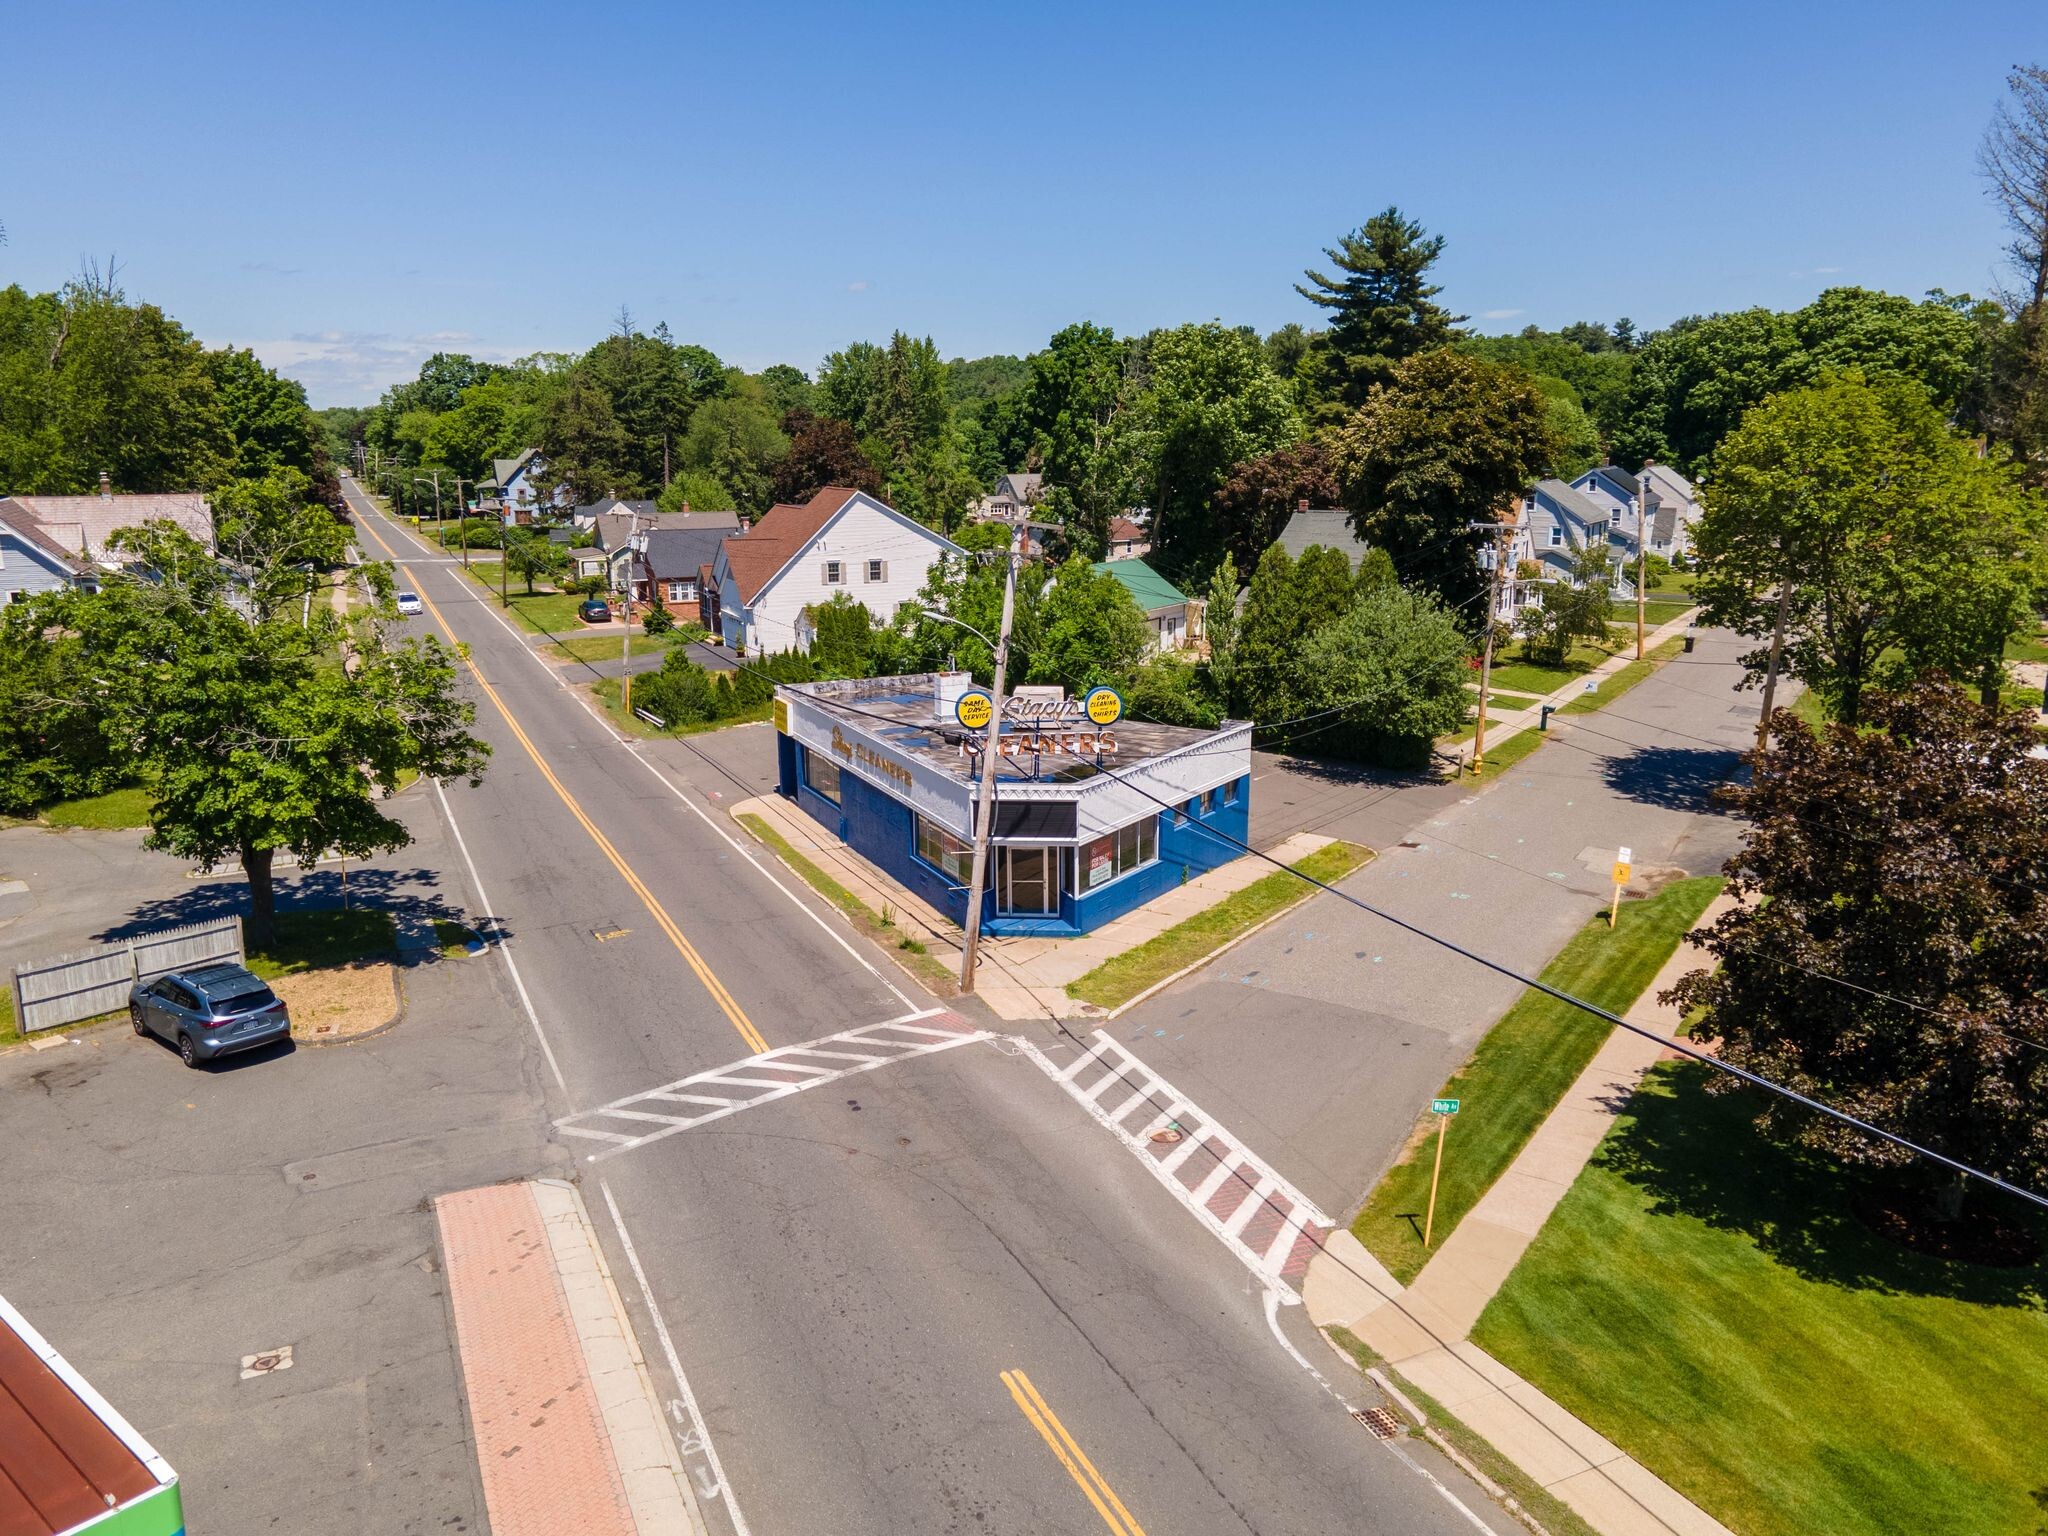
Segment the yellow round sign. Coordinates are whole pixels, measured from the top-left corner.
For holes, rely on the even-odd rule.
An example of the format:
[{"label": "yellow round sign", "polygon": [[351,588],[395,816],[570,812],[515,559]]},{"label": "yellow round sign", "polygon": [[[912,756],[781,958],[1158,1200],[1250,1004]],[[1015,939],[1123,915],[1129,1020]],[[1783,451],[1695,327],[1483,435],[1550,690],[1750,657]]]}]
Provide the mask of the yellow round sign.
[{"label": "yellow round sign", "polygon": [[976,689],[964,692],[957,698],[955,708],[956,718],[962,727],[971,730],[984,730],[992,723],[994,713],[992,696],[986,691]]},{"label": "yellow round sign", "polygon": [[1107,687],[1099,687],[1090,691],[1085,697],[1085,711],[1090,721],[1099,726],[1108,726],[1119,722],[1124,711],[1123,699],[1115,690]]}]

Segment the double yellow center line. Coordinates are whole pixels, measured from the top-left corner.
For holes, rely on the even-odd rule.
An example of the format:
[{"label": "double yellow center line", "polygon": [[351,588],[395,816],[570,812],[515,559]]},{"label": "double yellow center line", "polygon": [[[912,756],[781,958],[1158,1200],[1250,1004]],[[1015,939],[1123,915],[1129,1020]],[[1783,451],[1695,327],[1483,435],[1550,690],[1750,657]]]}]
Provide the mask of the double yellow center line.
[{"label": "double yellow center line", "polygon": [[1001,1372],[1000,1378],[1023,1415],[1037,1431],[1115,1536],[1146,1536],[1142,1528],[1107,1483],[1022,1369]]},{"label": "double yellow center line", "polygon": [[[587,814],[551,768],[465,647],[462,659],[530,758],[573,816],[641,901],[754,1053],[767,1051],[769,1044],[646,885]],[[419,595],[450,642],[459,640],[437,605],[420,584]],[[373,526],[373,515],[363,519],[362,525],[396,565],[406,563]]]}]

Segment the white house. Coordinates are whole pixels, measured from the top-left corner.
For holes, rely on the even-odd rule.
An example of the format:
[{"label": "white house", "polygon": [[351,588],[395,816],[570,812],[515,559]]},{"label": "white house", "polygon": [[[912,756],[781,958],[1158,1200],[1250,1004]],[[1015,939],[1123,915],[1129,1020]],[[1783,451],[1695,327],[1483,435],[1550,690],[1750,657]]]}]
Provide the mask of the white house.
[{"label": "white house", "polygon": [[20,495],[0,500],[19,539],[22,526],[33,526],[43,546],[56,549],[84,570],[113,570],[135,563],[135,556],[114,546],[113,535],[157,521],[172,523],[210,552],[216,547],[211,507],[205,495],[197,493],[114,494],[104,473],[97,495]]},{"label": "white house", "polygon": [[12,603],[37,594],[74,585],[91,585],[95,568],[60,545],[18,501],[0,497],[0,604]]},{"label": "white house", "polygon": [[867,494],[845,487],[825,487],[805,505],[778,504],[742,535],[725,538],[715,558],[704,602],[705,624],[726,644],[758,653],[807,648],[812,637],[805,610],[844,594],[864,605],[878,622],[891,619],[902,604],[915,599],[932,566],[944,556],[963,553],[957,545]]}]

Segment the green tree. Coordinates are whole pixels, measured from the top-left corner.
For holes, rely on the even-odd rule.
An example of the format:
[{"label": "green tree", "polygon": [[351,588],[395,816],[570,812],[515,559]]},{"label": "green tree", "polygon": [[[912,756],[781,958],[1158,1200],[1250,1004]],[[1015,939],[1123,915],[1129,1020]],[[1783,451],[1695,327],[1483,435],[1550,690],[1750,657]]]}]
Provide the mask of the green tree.
[{"label": "green tree", "polygon": [[631,471],[631,444],[600,381],[587,369],[573,369],[563,389],[549,403],[540,422],[540,450],[550,488],[559,487],[577,504],[588,504],[605,495],[640,495],[646,487]]},{"label": "green tree", "polygon": [[350,527],[323,504],[311,499],[308,477],[296,469],[278,467],[260,479],[234,480],[216,489],[211,500],[217,553],[241,577],[260,614],[265,618],[331,581],[324,573],[343,564],[352,535]]},{"label": "green tree", "polygon": [[1333,456],[1355,530],[1371,545],[1387,550],[1403,583],[1435,594],[1470,627],[1482,623],[1485,581],[1476,553],[1489,536],[1482,526],[1556,460],[1557,448],[1544,398],[1524,372],[1444,349],[1404,361],[1333,440]]},{"label": "green tree", "polygon": [[1827,289],[1799,312],[1779,313],[1761,309],[1683,320],[1653,339],[1635,359],[1625,419],[1614,435],[1614,456],[1631,465],[1653,457],[1691,472],[1736,427],[1745,412],[1773,394],[1813,383],[1825,369],[1859,368],[1870,378],[1898,376],[1916,381],[1945,409],[1956,406],[1971,383],[1978,328],[1968,313],[1946,298],[1917,301],[1857,288]]},{"label": "green tree", "polygon": [[96,594],[78,594],[63,617],[95,660],[101,728],[150,783],[153,801],[147,845],[198,862],[204,869],[236,861],[247,877],[252,905],[247,934],[253,949],[265,949],[274,933],[273,860],[281,850],[308,862],[333,850],[355,859],[409,844],[412,834],[378,807],[408,773],[479,781],[490,749],[467,732],[474,708],[456,693],[454,655],[431,636],[390,644],[377,613],[346,625],[323,606],[303,625],[295,614],[267,619],[240,606],[225,573],[188,537],[166,523],[136,533],[131,541],[153,573],[148,580],[115,573]]},{"label": "green tree", "polygon": [[1127,588],[1111,574],[1094,570],[1089,563],[1075,556],[1062,565],[1037,606],[1039,635],[1026,676],[1033,683],[1060,683],[1077,692],[1098,684],[1111,683],[1135,669],[1149,647],[1151,632],[1144,615]]},{"label": "green tree", "polygon": [[1126,505],[1129,467],[1116,426],[1132,399],[1125,371],[1131,347],[1110,329],[1085,322],[1064,327],[1051,338],[1046,348],[1028,358],[1028,374],[1016,412],[1016,439],[1000,452],[1001,473],[1025,468],[1023,446],[1042,469],[1047,487],[1043,515],[1065,525],[1067,546],[1093,559],[1106,553],[1110,519]]},{"label": "green tree", "polygon": [[227,473],[239,479],[260,479],[279,469],[296,470],[311,480],[324,465],[324,448],[318,442],[302,385],[274,374],[248,350],[230,348],[206,354],[232,447]]},{"label": "green tree", "polygon": [[1298,636],[1309,635],[1345,613],[1353,604],[1355,596],[1349,556],[1342,550],[1313,544],[1305,549],[1294,570],[1294,602]]},{"label": "green tree", "polygon": [[1449,343],[1463,320],[1434,302],[1442,287],[1428,282],[1428,274],[1440,256],[1445,242],[1390,206],[1324,252],[1338,274],[1334,278],[1310,268],[1295,291],[1330,314],[1330,325],[1316,346],[1315,392],[1331,406],[1331,419],[1338,419],[1364,404],[1372,385],[1390,382],[1396,364]]},{"label": "green tree", "polygon": [[1316,508],[1336,507],[1340,492],[1326,445],[1316,439],[1310,439],[1237,465],[1212,499],[1232,556],[1245,565],[1254,564],[1260,554],[1284,529],[1289,519],[1303,502]]},{"label": "green tree", "polygon": [[1612,438],[1625,422],[1635,353],[1621,347],[1605,326],[1580,321],[1553,334],[1531,326],[1512,336],[1466,336],[1456,343],[1458,349],[1493,362],[1518,366],[1538,378],[1558,378],[1569,385],[1603,442]]},{"label": "green tree", "polygon": [[738,511],[737,499],[717,476],[703,471],[685,469],[675,476],[657,499],[657,510],[662,512],[691,511]]},{"label": "green tree", "polygon": [[[1705,1007],[1703,1032],[1719,1039],[1724,1058],[1869,1122],[2025,1186],[2048,1182],[2048,903],[2048,764],[2037,759],[2030,711],[1986,711],[1940,680],[1871,702],[1868,732],[1837,724],[1817,732],[1780,711],[1773,746],[1754,761],[1751,782],[1727,792],[1748,827],[1742,850],[1727,866],[1737,903],[1703,932],[1715,967],[1690,973],[1666,996],[1682,1012]],[[1938,1215],[1960,1215],[1964,1184],[1938,1167],[1914,1168],[1911,1154],[1769,1096],[1757,1095],[1758,1122],[1774,1135],[1920,1182]]]},{"label": "green tree", "polygon": [[[1701,493],[1705,512],[1694,534],[1703,620],[1760,640],[1772,632],[1781,589],[1787,593],[1786,669],[1818,691],[1836,718],[1853,724],[1860,718],[1862,694],[1894,646],[1913,664],[1956,663],[1962,647],[1990,670],[2039,581],[2040,503],[2016,487],[2010,465],[1983,457],[1950,429],[1922,387],[1900,377],[1870,381],[1851,371],[1776,396],[1751,411],[1717,451]],[[1746,659],[1753,676],[1761,674],[1767,652],[1761,647]]]},{"label": "green tree", "polygon": [[1236,657],[1239,632],[1238,602],[1241,584],[1237,564],[1227,553],[1214,572],[1207,591],[1203,617],[1204,633],[1209,652],[1208,671],[1219,706],[1227,708],[1235,695]]},{"label": "green tree", "polygon": [[54,801],[101,793],[116,787],[134,768],[103,728],[101,713],[91,705],[101,689],[96,674],[101,658],[89,654],[69,614],[79,595],[65,590],[0,607],[0,695],[8,704],[0,713],[0,814],[26,816]]},{"label": "green tree", "polygon": [[504,559],[510,572],[519,575],[525,583],[527,596],[534,595],[536,578],[552,579],[565,573],[568,568],[568,552],[564,547],[551,540],[523,529],[508,529],[504,543]]},{"label": "green tree", "polygon": [[826,603],[811,605],[810,614],[815,630],[810,652],[812,662],[822,676],[859,679],[868,675],[872,643],[872,619],[866,607],[842,591]]},{"label": "green tree", "polygon": [[1299,645],[1294,687],[1301,713],[1336,712],[1301,727],[1303,737],[1315,735],[1315,750],[1393,766],[1417,766],[1427,761],[1435,738],[1459,729],[1468,711],[1469,644],[1454,617],[1432,597],[1394,585],[1363,594],[1344,615],[1319,629]]},{"label": "green tree", "polygon": [[1244,718],[1279,719],[1292,712],[1293,657],[1307,635],[1298,617],[1294,560],[1277,540],[1263,552],[1250,580],[1237,622],[1227,706]]},{"label": "green tree", "polygon": [[815,413],[817,402],[816,387],[802,370],[787,364],[774,364],[764,369],[756,377],[765,403],[780,420],[796,412]]},{"label": "green tree", "polygon": [[1271,372],[1262,345],[1254,335],[1213,322],[1160,332],[1151,339],[1146,358],[1149,384],[1128,416],[1136,483],[1150,495],[1154,559],[1176,576],[1196,582],[1204,581],[1231,546],[1214,511],[1213,498],[1228,480],[1234,467],[1296,441],[1300,429],[1289,391]]},{"label": "green tree", "polygon": [[1586,544],[1573,552],[1569,580],[1551,581],[1542,587],[1539,606],[1523,610],[1517,621],[1525,655],[1542,664],[1554,666],[1563,663],[1579,640],[1606,641],[1612,614],[1611,584],[1614,572],[1609,546],[1605,542]]},{"label": "green tree", "polygon": [[1548,421],[1558,449],[1548,469],[1557,478],[1569,481],[1602,462],[1602,448],[1599,434],[1592,420],[1581,406],[1576,392],[1569,383],[1553,376],[1536,376],[1533,382],[1544,398]]},{"label": "green tree", "polygon": [[802,504],[827,485],[842,485],[877,495],[882,489],[881,474],[865,456],[849,423],[834,418],[813,416],[805,411],[793,411],[782,419],[782,429],[788,434],[789,450],[774,467],[772,493],[776,502]]},{"label": "green tree", "polygon": [[1354,587],[1358,594],[1362,595],[1398,584],[1398,576],[1392,557],[1382,548],[1374,547],[1367,550],[1359,559],[1354,579]]},{"label": "green tree", "polygon": [[714,477],[733,494],[741,509],[757,514],[771,505],[776,466],[789,450],[789,443],[764,405],[736,397],[709,401],[696,409],[681,447],[681,463],[689,470]]}]

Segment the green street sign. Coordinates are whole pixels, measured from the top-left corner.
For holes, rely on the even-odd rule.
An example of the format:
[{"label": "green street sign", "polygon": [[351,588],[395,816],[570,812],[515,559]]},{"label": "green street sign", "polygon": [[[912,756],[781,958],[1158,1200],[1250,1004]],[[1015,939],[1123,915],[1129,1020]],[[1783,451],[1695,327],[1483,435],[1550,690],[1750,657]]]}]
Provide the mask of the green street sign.
[{"label": "green street sign", "polygon": [[1432,1101],[1431,1109],[1433,1113],[1441,1115],[1454,1115],[1459,1112],[1461,1100],[1453,1098],[1437,1098]]}]

